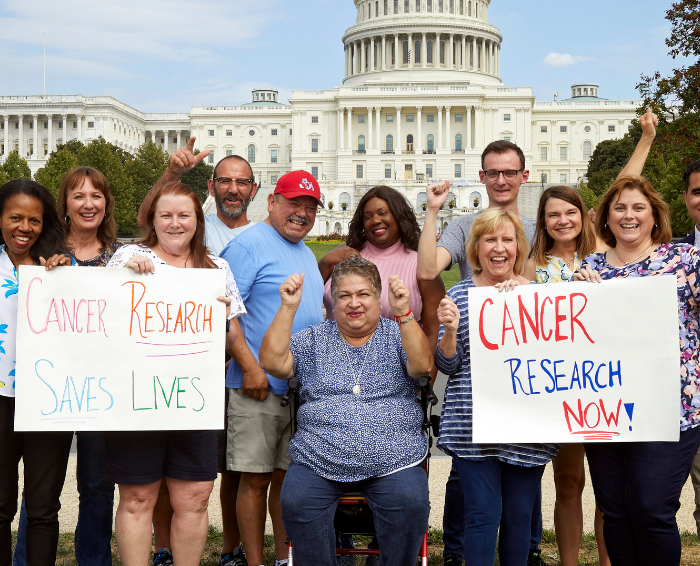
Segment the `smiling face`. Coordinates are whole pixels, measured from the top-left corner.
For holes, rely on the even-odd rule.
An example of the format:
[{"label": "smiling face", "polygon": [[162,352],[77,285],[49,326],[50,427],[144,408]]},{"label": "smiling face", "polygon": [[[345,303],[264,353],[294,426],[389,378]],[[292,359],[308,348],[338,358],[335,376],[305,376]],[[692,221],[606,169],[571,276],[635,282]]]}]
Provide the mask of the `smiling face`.
[{"label": "smiling face", "polygon": [[93,232],[95,235],[105,216],[106,200],[102,192],[94,187],[90,179],[86,177],[82,185],[74,188],[68,192],[66,202],[66,215],[69,220],[69,231]]},{"label": "smiling face", "polygon": [[268,200],[269,223],[275,228],[282,237],[293,243],[301,242],[313,227],[317,211],[318,202],[315,198],[308,196],[297,197],[289,199],[282,195],[269,195]]},{"label": "smiling face", "polygon": [[683,197],[690,215],[694,220],[696,227],[700,228],[700,172],[695,172],[690,175],[689,182],[689,187],[687,191],[683,193]]},{"label": "smiling face", "polygon": [[29,254],[31,249],[41,234],[43,223],[43,206],[39,200],[31,196],[23,194],[16,194],[8,199],[0,218],[0,228],[7,252],[15,265],[35,265]]},{"label": "smiling face", "polygon": [[[481,182],[485,184],[489,200],[489,206],[496,206],[500,208],[505,208],[517,201],[519,190],[521,184],[527,182],[529,175],[529,171],[520,171],[522,165],[519,157],[516,151],[510,150],[504,153],[499,153],[491,152],[484,157],[484,170],[479,172]],[[497,179],[493,181],[488,179],[484,172],[491,170],[501,171],[512,170],[519,171],[514,179],[510,181],[506,180],[503,174],[499,175]]]},{"label": "smiling face", "polygon": [[373,245],[381,249],[389,248],[398,242],[401,236],[398,225],[389,208],[387,201],[378,197],[374,197],[365,204],[363,212],[363,227],[368,241]]},{"label": "smiling face", "polygon": [[582,218],[581,213],[575,205],[571,204],[564,200],[556,198],[549,198],[545,205],[545,212],[544,217],[546,230],[550,237],[557,242],[564,243],[575,241],[582,231]]},{"label": "smiling face", "polygon": [[362,275],[345,275],[338,284],[335,299],[335,310],[336,320],[341,334],[352,336],[364,336],[374,331],[378,324],[380,316],[380,303],[371,287],[370,282]]},{"label": "smiling face", "polygon": [[224,189],[219,181],[209,180],[208,185],[210,195],[214,197],[218,215],[225,218],[236,219],[244,214],[257,190],[257,182],[239,186],[235,183],[236,179],[252,179],[252,172],[247,163],[239,159],[226,159],[219,166],[216,172],[217,178],[226,178],[235,181]]},{"label": "smiling face", "polygon": [[496,232],[480,236],[478,250],[479,261],[484,273],[490,281],[504,281],[514,277],[514,266],[516,262],[518,250],[515,228],[511,222],[505,222]]},{"label": "smiling face", "polygon": [[655,221],[652,208],[650,203],[643,193],[636,189],[625,189],[620,192],[619,198],[613,202],[609,209],[607,223],[617,242],[631,247],[644,245],[650,240]]},{"label": "smiling face", "polygon": [[190,243],[195,234],[197,224],[197,220],[193,202],[187,195],[167,194],[160,197],[156,205],[154,219],[154,227],[157,237],[159,246],[169,253],[175,255],[181,255],[187,253],[190,248]]}]

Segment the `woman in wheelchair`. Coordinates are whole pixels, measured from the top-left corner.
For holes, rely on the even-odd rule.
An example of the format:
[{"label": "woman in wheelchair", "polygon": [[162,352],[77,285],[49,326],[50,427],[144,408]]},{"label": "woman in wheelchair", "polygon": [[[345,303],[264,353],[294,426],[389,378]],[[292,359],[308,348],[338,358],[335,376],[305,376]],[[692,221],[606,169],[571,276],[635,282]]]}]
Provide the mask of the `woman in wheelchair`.
[{"label": "woman in wheelchair", "polygon": [[337,264],[333,272],[331,288],[337,321],[325,321],[292,335],[292,323],[303,292],[303,275],[292,275],[280,288],[281,306],[263,341],[260,353],[260,365],[273,376],[287,380],[295,377],[299,384],[298,429],[290,444],[291,463],[282,488],[281,503],[284,525],[294,545],[295,558],[305,566],[336,566],[334,517],[340,495],[353,491],[362,493],[374,514],[381,561],[385,566],[404,566],[415,562],[428,524],[429,504],[427,474],[420,465],[428,453],[428,438],[422,430],[423,413],[415,398],[420,390],[417,379],[428,375],[433,367],[433,355],[427,339],[409,309],[409,291],[398,276],[390,278],[389,300],[396,322],[380,317],[381,280],[375,264],[355,255]]}]

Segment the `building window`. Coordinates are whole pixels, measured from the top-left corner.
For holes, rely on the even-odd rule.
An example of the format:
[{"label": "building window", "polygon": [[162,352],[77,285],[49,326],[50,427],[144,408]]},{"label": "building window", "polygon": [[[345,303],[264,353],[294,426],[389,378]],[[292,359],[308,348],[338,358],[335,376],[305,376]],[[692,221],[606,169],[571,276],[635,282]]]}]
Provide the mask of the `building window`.
[{"label": "building window", "polygon": [[433,41],[427,41],[427,63],[429,64],[433,64]]},{"label": "building window", "polygon": [[[95,125],[95,122],[93,121],[89,121],[88,124],[88,129],[94,129]],[[48,125],[46,122],[44,127],[47,128],[48,126]]]},{"label": "building window", "polygon": [[[255,135],[255,130],[251,130],[253,129],[249,130],[249,132],[248,132],[250,137],[256,136]],[[213,130],[212,131],[213,133]]]},{"label": "building window", "polygon": [[233,133],[232,134],[232,130],[226,130],[226,136],[228,137],[232,137]]},{"label": "building window", "polygon": [[591,128],[590,126],[586,126],[584,129],[585,134],[586,133],[590,133],[591,132]]},{"label": "building window", "polygon": [[[417,64],[421,63],[421,43],[420,41],[416,41],[414,45],[414,62]],[[417,1],[416,6],[416,11],[419,12],[420,10],[420,1]]]},{"label": "building window", "polygon": [[386,151],[394,151],[393,142],[393,137],[391,134],[386,136]]},{"label": "building window", "polygon": [[211,151],[209,155],[208,156],[208,163],[210,164],[214,164],[214,151]]},{"label": "building window", "polygon": [[441,41],[439,43],[439,56],[440,64],[445,64],[445,42]]},{"label": "building window", "polygon": [[406,40],[402,43],[403,47],[403,64],[408,64],[409,62],[408,57],[409,59],[409,44]]},{"label": "building window", "polygon": [[278,180],[278,175],[271,175],[270,180],[271,184],[276,184]]},{"label": "building window", "polygon": [[365,137],[364,135],[360,135],[358,138],[358,150],[364,152],[365,150]]},{"label": "building window", "polygon": [[318,124],[319,122],[319,117],[317,116],[312,116],[311,121],[312,124]]},{"label": "building window", "polygon": [[399,10],[399,0],[394,0],[394,4],[393,11],[394,14],[398,14]]},{"label": "building window", "polygon": [[208,136],[210,137],[214,137],[215,131],[216,130],[210,129],[212,130],[208,130]]},{"label": "building window", "polygon": [[615,125],[609,125],[608,127],[608,131],[609,133],[613,133],[617,130],[616,129]]},{"label": "building window", "polygon": [[[48,122],[44,122],[44,129],[48,129]],[[4,123],[0,128],[0,129],[4,129]],[[94,128],[94,124],[93,122],[93,126]]]},{"label": "building window", "polygon": [[289,132],[289,136],[292,136],[292,130],[290,127]]},{"label": "building window", "polygon": [[360,116],[358,116],[358,123],[366,123],[366,116],[362,115]]},{"label": "building window", "polygon": [[318,153],[319,151],[319,142],[318,138],[313,138],[311,141],[311,151],[314,153]]},{"label": "building window", "polygon": [[541,176],[541,181],[542,183],[546,183],[548,182],[548,178],[546,173],[542,173]]},{"label": "building window", "polygon": [[274,150],[271,150],[271,163],[277,163],[278,159],[278,152],[276,149],[272,149]]},{"label": "building window", "polygon": [[568,127],[566,126],[560,126],[560,133],[567,133],[568,131]]},{"label": "building window", "polygon": [[255,145],[251,144],[248,147],[248,162],[251,163],[255,163],[256,151]]},{"label": "building window", "polygon": [[319,174],[319,170],[318,166],[313,166],[311,169],[312,176],[317,179],[318,179]]},{"label": "building window", "polygon": [[455,164],[455,178],[461,178],[462,176],[462,168],[461,164]]},{"label": "building window", "polygon": [[404,13],[409,13],[410,9],[410,5],[409,7],[410,1],[408,0],[404,0]]},{"label": "building window", "polygon": [[567,183],[567,174],[565,173],[561,173],[560,176],[560,182],[563,183]]},{"label": "building window", "polygon": [[455,139],[455,149],[459,151],[463,150],[462,143],[462,134],[456,134]]},{"label": "building window", "polygon": [[548,148],[546,147],[541,147],[540,150],[540,160],[543,161],[547,161],[548,159]]},{"label": "building window", "polygon": [[386,121],[387,123],[391,123],[394,122],[394,116],[392,115],[387,115],[386,117]]},{"label": "building window", "polygon": [[385,179],[391,179],[392,175],[391,170],[391,165],[387,164],[385,164],[385,168],[384,175]]},{"label": "building window", "polygon": [[455,122],[463,122],[463,115],[461,114],[456,114],[455,117]]},{"label": "building window", "polygon": [[15,123],[15,129],[18,130],[19,128],[19,123],[17,123],[19,122]]},{"label": "building window", "polygon": [[504,135],[503,140],[509,142],[511,141],[511,137],[509,136],[505,136]]},{"label": "building window", "polygon": [[413,121],[414,123],[414,115],[406,115],[406,122],[412,123]]},{"label": "building window", "polygon": [[541,133],[547,133],[548,131],[548,126],[541,126]]},{"label": "building window", "polygon": [[427,0],[427,8],[429,12],[432,12],[433,10],[433,4],[432,0]]},{"label": "building window", "polygon": [[431,114],[429,115],[427,115],[427,122],[434,122],[435,120],[435,116]]},{"label": "building window", "polygon": [[387,15],[388,13],[388,0],[384,0],[384,15]]},{"label": "building window", "polygon": [[[73,129],[77,129],[78,125],[78,123],[79,122],[75,121],[73,123]],[[30,129],[32,126],[32,124],[30,124]]]},{"label": "building window", "polygon": [[560,161],[566,161],[568,158],[568,154],[567,147],[560,147]]},{"label": "building window", "polygon": [[233,155],[233,151],[231,150],[226,150],[225,154],[227,158],[228,157],[229,157]]},{"label": "building window", "polygon": [[276,129],[271,129],[271,136],[277,136],[278,134],[278,130]]},{"label": "building window", "polygon": [[361,164],[357,164],[356,167],[356,178],[359,179],[363,179],[363,165]]},{"label": "building window", "polygon": [[586,161],[590,159],[592,154],[592,143],[589,141],[585,141],[583,145],[583,160]]},{"label": "building window", "polygon": [[[29,122],[29,129],[33,129],[33,122]],[[31,152],[30,153],[31,155]]]},{"label": "building window", "polygon": [[510,122],[511,120],[511,115],[509,114],[504,114],[503,119],[506,122]]},{"label": "building window", "polygon": [[628,132],[632,131],[634,128],[634,126],[630,124],[629,126],[628,124]]},{"label": "building window", "polygon": [[434,136],[431,134],[430,133],[427,137],[427,150],[430,151],[434,151]]},{"label": "building window", "polygon": [[431,164],[426,164],[426,168],[425,169],[426,173],[426,177],[429,178],[429,179],[433,177],[433,165]]}]

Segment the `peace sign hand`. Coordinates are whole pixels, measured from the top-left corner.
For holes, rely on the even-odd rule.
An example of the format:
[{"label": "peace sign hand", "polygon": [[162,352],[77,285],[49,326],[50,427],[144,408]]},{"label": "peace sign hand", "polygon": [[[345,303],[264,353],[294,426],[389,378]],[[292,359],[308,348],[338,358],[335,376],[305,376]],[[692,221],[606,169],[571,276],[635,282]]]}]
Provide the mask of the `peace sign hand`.
[{"label": "peace sign hand", "polygon": [[186,171],[193,169],[196,165],[211,154],[209,150],[202,151],[196,155],[194,153],[194,145],[197,137],[191,137],[186,146],[178,149],[171,154],[168,167],[171,172],[176,175],[180,175]]}]

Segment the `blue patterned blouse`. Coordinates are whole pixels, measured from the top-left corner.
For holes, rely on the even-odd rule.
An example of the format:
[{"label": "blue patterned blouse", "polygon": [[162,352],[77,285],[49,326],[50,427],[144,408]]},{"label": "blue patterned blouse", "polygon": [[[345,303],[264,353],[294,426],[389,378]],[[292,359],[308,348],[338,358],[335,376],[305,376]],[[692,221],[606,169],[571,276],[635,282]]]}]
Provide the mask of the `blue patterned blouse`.
[{"label": "blue patterned blouse", "polygon": [[614,267],[607,263],[606,253],[594,253],[583,260],[580,269],[587,267],[599,273],[602,279],[667,275],[676,276],[677,284],[680,356],[680,430],[683,431],[700,425],[700,393],[698,389],[698,376],[700,372],[700,340],[698,334],[700,330],[700,315],[698,279],[700,272],[700,251],[688,244],[661,244],[652,253],[650,257],[638,263],[622,267]]},{"label": "blue patterned blouse", "polygon": [[299,382],[301,405],[298,412],[298,429],[290,444],[290,457],[293,463],[304,465],[326,479],[341,482],[351,482],[388,475],[418,464],[425,458],[428,448],[427,437],[421,428],[423,416],[416,397],[420,390],[418,383],[407,374],[406,355],[402,347],[399,327],[395,322],[381,318],[371,340],[361,347],[351,347],[341,336],[334,321],[325,321],[294,334],[291,341],[295,375]]},{"label": "blue patterned blouse", "polygon": [[496,459],[506,463],[528,467],[547,464],[556,454],[561,446],[557,444],[476,444],[472,442],[472,391],[469,334],[469,318],[468,289],[475,287],[470,277],[462,281],[450,289],[446,294],[455,302],[460,314],[460,319],[457,334],[457,354],[449,359],[442,352],[439,345],[445,332],[445,327],[441,325],[435,357],[437,368],[449,376],[447,384],[440,426],[440,433],[437,446],[454,457],[480,461]]}]

